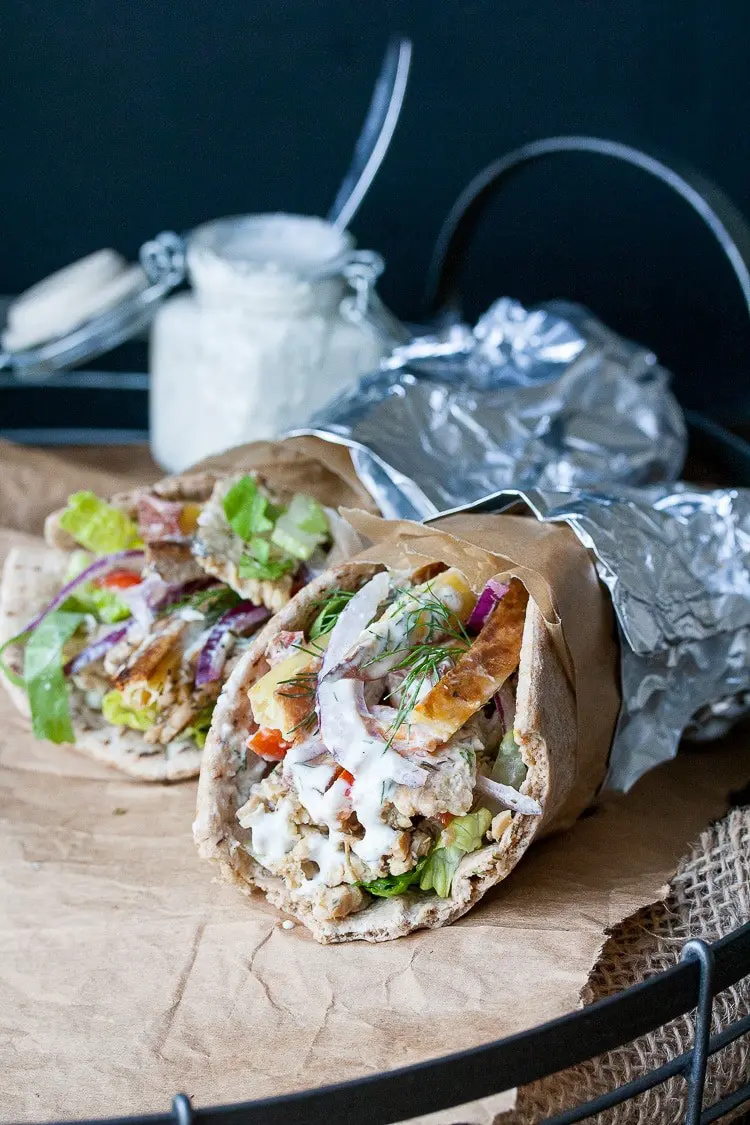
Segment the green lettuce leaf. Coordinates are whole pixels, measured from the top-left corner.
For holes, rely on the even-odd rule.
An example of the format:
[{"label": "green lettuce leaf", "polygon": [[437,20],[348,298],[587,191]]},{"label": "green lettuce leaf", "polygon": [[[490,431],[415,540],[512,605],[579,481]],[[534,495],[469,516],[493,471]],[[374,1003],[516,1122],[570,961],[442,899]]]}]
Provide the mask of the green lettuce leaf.
[{"label": "green lettuce leaf", "polygon": [[49,614],[40,622],[27,641],[24,654],[24,683],[29,701],[33,731],[36,737],[57,743],[72,742],[74,738],[70,717],[67,686],[63,672],[63,647],[84,620],[84,615],[60,610]]},{"label": "green lettuce leaf", "polygon": [[273,530],[274,522],[272,516],[272,506],[259,489],[256,480],[248,475],[239,479],[229,490],[223,500],[224,513],[232,529],[242,540],[249,541],[253,536]]},{"label": "green lettuce leaf", "polygon": [[354,595],[353,591],[336,590],[322,603],[322,607],[310,628],[309,639],[314,640],[321,636],[331,632],[345,606]]},{"label": "green lettuce leaf", "polygon": [[[113,624],[131,617],[131,609],[114,591],[98,587],[91,581],[76,588],[75,592],[63,604],[62,609],[69,611],[93,614],[101,623]],[[88,551],[79,550],[72,552],[64,579],[65,583],[73,580],[93,561],[93,557]]]},{"label": "green lettuce leaf", "polygon": [[138,709],[128,706],[124,701],[121,691],[113,689],[105,694],[102,700],[102,714],[107,721],[116,726],[125,726],[138,731],[146,731],[155,724],[157,710],[156,705],[151,705]]},{"label": "green lettuce leaf", "polygon": [[245,555],[238,561],[238,573],[241,578],[246,578],[275,581],[296,568],[298,563],[293,559],[283,558],[279,559],[270,557],[265,561]]},{"label": "green lettuce leaf", "polygon": [[209,731],[214,710],[217,702],[213,701],[202,709],[198,714],[191,725],[187,727],[180,733],[179,738],[186,737],[191,738],[201,750],[204,748],[208,731]]},{"label": "green lettuce leaf", "polygon": [[309,559],[317,547],[321,545],[329,536],[329,527],[327,518],[321,506],[312,498],[296,493],[288,508],[277,520],[271,536],[271,541],[283,551],[302,561]]},{"label": "green lettuce leaf", "polygon": [[491,779],[502,784],[518,789],[526,778],[527,768],[523,760],[520,749],[514,738],[514,734],[511,729],[504,736],[500,744],[497,757],[491,773]]},{"label": "green lettuce leaf", "polygon": [[357,883],[361,888],[378,897],[390,897],[404,893],[414,884],[419,881],[422,872],[427,862],[427,857],[423,857],[411,871],[397,876],[386,876],[367,883]]},{"label": "green lettuce leaf", "polygon": [[420,889],[424,891],[434,890],[439,897],[446,898],[450,896],[452,882],[459,864],[465,853],[455,847],[450,848],[440,847],[433,851],[429,857],[420,879]]},{"label": "green lettuce leaf", "polygon": [[22,633],[10,638],[0,646],[0,670],[5,677],[14,685],[25,689],[25,683],[22,675],[20,675],[12,668],[7,663],[3,656],[9,647],[18,645],[23,646],[31,635],[30,631]]},{"label": "green lettuce leaf", "polygon": [[475,812],[456,818],[443,830],[436,846],[428,857],[420,878],[420,890],[434,890],[439,897],[446,898],[450,895],[453,879],[463,856],[477,850],[482,846],[483,838],[492,823],[492,815],[489,810],[481,808]]},{"label": "green lettuce leaf", "polygon": [[84,547],[98,555],[105,555],[130,548],[142,546],[137,526],[125,513],[98,498],[94,493],[80,490],[69,497],[67,506],[60,516],[60,526]]}]

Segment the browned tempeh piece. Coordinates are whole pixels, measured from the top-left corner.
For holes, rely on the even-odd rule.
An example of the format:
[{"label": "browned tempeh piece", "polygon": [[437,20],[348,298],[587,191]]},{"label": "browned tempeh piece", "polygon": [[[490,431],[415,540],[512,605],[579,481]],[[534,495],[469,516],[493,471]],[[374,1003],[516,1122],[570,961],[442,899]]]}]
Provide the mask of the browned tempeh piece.
[{"label": "browned tempeh piece", "polygon": [[167,628],[153,638],[149,637],[145,645],[140,647],[115,677],[115,684],[119,688],[140,680],[147,680],[163,676],[180,660],[182,653],[180,645],[182,636],[187,627],[187,621],[178,620],[170,622]]},{"label": "browned tempeh piece", "polygon": [[528,593],[521,582],[514,578],[510,583],[508,591],[491,614],[473,644],[438,682],[414,709],[412,716],[433,726],[442,741],[448,740],[468,719],[487,703],[518,666],[528,599]]}]

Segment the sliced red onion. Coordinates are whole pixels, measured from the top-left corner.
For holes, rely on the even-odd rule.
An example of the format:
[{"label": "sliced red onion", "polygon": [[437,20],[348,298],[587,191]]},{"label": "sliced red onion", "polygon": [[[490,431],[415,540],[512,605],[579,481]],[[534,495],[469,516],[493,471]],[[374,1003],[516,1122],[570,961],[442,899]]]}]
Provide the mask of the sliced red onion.
[{"label": "sliced red onion", "polygon": [[521,793],[514,788],[494,781],[481,774],[477,774],[477,789],[486,796],[493,799],[504,808],[525,815],[539,816],[542,812],[541,805],[534,799]]},{"label": "sliced red onion", "polygon": [[503,725],[503,734],[513,729],[515,717],[515,703],[512,690],[506,682],[496,693],[493,698],[494,703]]},{"label": "sliced red onion", "polygon": [[208,576],[204,578],[192,579],[186,582],[166,587],[162,595],[152,601],[151,607],[155,612],[160,613],[195,593],[200,592],[217,583],[216,579]]},{"label": "sliced red onion", "polygon": [[136,622],[144,628],[148,628],[153,620],[154,616],[153,605],[166,595],[169,587],[158,574],[148,574],[139,585],[119,590],[118,595],[123,602],[128,605]]},{"label": "sliced red onion", "polygon": [[156,615],[193,594],[201,591],[214,584],[216,580],[210,577],[194,579],[184,583],[169,585],[157,573],[149,573],[138,585],[118,591],[118,596],[128,605],[135,620],[145,628],[149,627]]},{"label": "sliced red onion", "polygon": [[[327,678],[318,683],[317,708],[323,743],[336,761],[356,777],[359,766],[371,755],[381,755],[386,752],[387,743],[366,705],[363,682],[351,679],[336,680]],[[426,770],[402,757],[390,747],[392,776],[396,782],[414,788],[424,784],[429,776]]]},{"label": "sliced red onion", "polygon": [[36,628],[46,616],[61,606],[78,586],[96,577],[100,577],[124,562],[144,559],[144,551],[135,548],[121,551],[99,558],[89,565],[73,579],[65,584],[58,593],[26,626],[24,631],[30,631]]},{"label": "sliced red onion", "polygon": [[401,756],[398,752],[394,750],[394,759],[392,771],[394,780],[399,784],[411,788],[421,788],[427,780],[428,776],[428,772],[421,767]]},{"label": "sliced red onion", "polygon": [[[352,693],[357,713],[368,735],[382,743],[383,747],[387,744],[390,731],[384,727],[380,717],[372,712],[367,705],[364,682],[355,679]],[[412,788],[421,787],[427,780],[428,772],[415,763],[401,756],[395,746],[393,746],[394,756],[392,760],[393,779],[398,783]],[[392,717],[388,715],[389,727],[397,713],[394,708]],[[391,711],[390,707],[381,709]]]},{"label": "sliced red onion", "polygon": [[[437,732],[428,723],[416,722],[410,717],[407,723],[409,750],[431,753],[439,746],[442,740]],[[381,737],[385,740],[390,736],[398,713],[396,708],[379,704],[370,708],[370,713],[376,723],[376,728]],[[394,742],[400,741],[397,737]]]},{"label": "sliced red onion", "polygon": [[466,627],[469,632],[479,633],[497,604],[508,592],[509,586],[500,582],[496,578],[491,578],[483,589],[469,618]]},{"label": "sliced red onion", "polygon": [[342,663],[362,632],[371,621],[388,593],[391,582],[386,571],[377,574],[352,597],[341,612],[331,633],[320,673],[321,680]]},{"label": "sliced red onion", "polygon": [[211,630],[198,658],[195,680],[195,686],[200,687],[220,679],[228,653],[228,634],[241,635],[258,626],[270,617],[270,611],[262,606],[257,606],[250,602],[244,601],[222,615]]},{"label": "sliced red onion", "polygon": [[130,621],[97,640],[85,648],[63,667],[64,675],[73,675],[89,664],[99,660],[105,655],[107,651],[120,641],[127,633]]}]

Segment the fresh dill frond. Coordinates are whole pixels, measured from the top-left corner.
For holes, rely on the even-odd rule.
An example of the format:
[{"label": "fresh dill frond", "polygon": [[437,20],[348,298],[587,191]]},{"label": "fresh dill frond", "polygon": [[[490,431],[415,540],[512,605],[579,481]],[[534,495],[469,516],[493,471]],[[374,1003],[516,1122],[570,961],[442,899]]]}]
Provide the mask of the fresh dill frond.
[{"label": "fresh dill frond", "polygon": [[209,623],[213,623],[212,618],[217,619],[226,611],[235,607],[241,600],[240,596],[228,586],[219,586],[198,591],[182,598],[178,601],[166,605],[156,613],[158,617],[170,615],[183,608],[192,608],[203,613]]},{"label": "fresh dill frond", "polygon": [[314,697],[316,692],[317,674],[313,672],[301,672],[295,676],[284,680],[279,681],[279,686],[289,686],[299,689],[295,691],[276,691],[280,697],[291,698]]},{"label": "fresh dill frond", "polygon": [[[394,667],[394,671],[407,671],[399,690],[401,694],[395,717],[389,729],[388,748],[392,745],[399,730],[417,703],[425,683],[437,682],[446,666],[452,667],[466,650],[467,645],[432,644],[424,643],[411,648]],[[388,698],[394,693],[389,693]]]},{"label": "fresh dill frond", "polygon": [[309,712],[302,719],[285,733],[283,737],[289,738],[298,731],[308,727],[312,728],[311,733],[316,733],[317,729],[317,714],[314,708]]},{"label": "fresh dill frond", "polygon": [[342,611],[354,595],[355,591],[347,591],[337,587],[326,595],[312,603],[315,607],[321,607],[310,628],[309,635],[311,641],[332,631]]},{"label": "fresh dill frond", "polygon": [[279,697],[293,699],[307,699],[313,701],[310,709],[297,724],[284,734],[288,738],[299,730],[314,725],[317,730],[317,715],[314,702],[316,695],[317,673],[311,672],[307,673],[303,672],[294,677],[280,682],[279,687],[287,685],[294,690],[285,691],[277,690]]}]

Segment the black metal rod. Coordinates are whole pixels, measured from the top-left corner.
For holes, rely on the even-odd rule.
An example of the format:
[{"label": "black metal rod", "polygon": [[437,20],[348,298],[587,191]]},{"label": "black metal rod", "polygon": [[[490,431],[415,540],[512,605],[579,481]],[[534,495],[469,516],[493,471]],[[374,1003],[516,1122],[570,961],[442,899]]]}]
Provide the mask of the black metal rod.
[{"label": "black metal rod", "polygon": [[713,984],[714,959],[711,949],[704,941],[695,939],[687,942],[682,949],[681,961],[697,961],[700,967],[699,995],[696,1016],[694,1041],[690,1066],[686,1074],[688,1081],[688,1103],[684,1125],[700,1125],[700,1121],[704,1091],[714,991]]},{"label": "black metal rod", "polygon": [[[196,1125],[349,1125],[383,1125],[462,1104],[531,1082],[587,1060],[630,1041],[694,1008],[698,1000],[701,970],[695,960],[687,960],[619,994],[532,1029],[480,1047],[435,1060],[341,1084],[245,1103],[193,1110]],[[712,994],[716,994],[750,973],[750,923],[712,945],[715,961]],[[130,1125],[137,1119],[143,1125],[174,1125],[174,1116],[165,1114],[148,1117],[117,1119]]]},{"label": "black metal rod", "polygon": [[750,1082],[746,1082],[743,1086],[705,1110],[700,1118],[700,1125],[708,1125],[746,1102],[750,1101]]},{"label": "black metal rod", "polygon": [[[531,1030],[476,1049],[353,1082],[240,1105],[212,1108],[196,1113],[201,1125],[314,1125],[315,1121],[330,1125],[349,1125],[355,1118],[359,1125],[382,1125],[450,1107],[534,1081],[626,1043],[695,1007],[698,997],[701,972],[696,961],[685,961],[625,992]],[[716,960],[713,992],[719,992],[750,972],[750,922],[730,938],[721,940],[713,947]]]},{"label": "black metal rod", "polygon": [[[692,1049],[659,1067],[615,1089],[545,1120],[544,1125],[571,1125],[593,1116],[656,1087],[671,1078],[685,1073],[692,1061],[693,1053]],[[750,1014],[710,1038],[707,1055],[713,1055],[735,1040],[750,1032]],[[749,1083],[747,1097],[750,1098],[750,1085]]]}]

